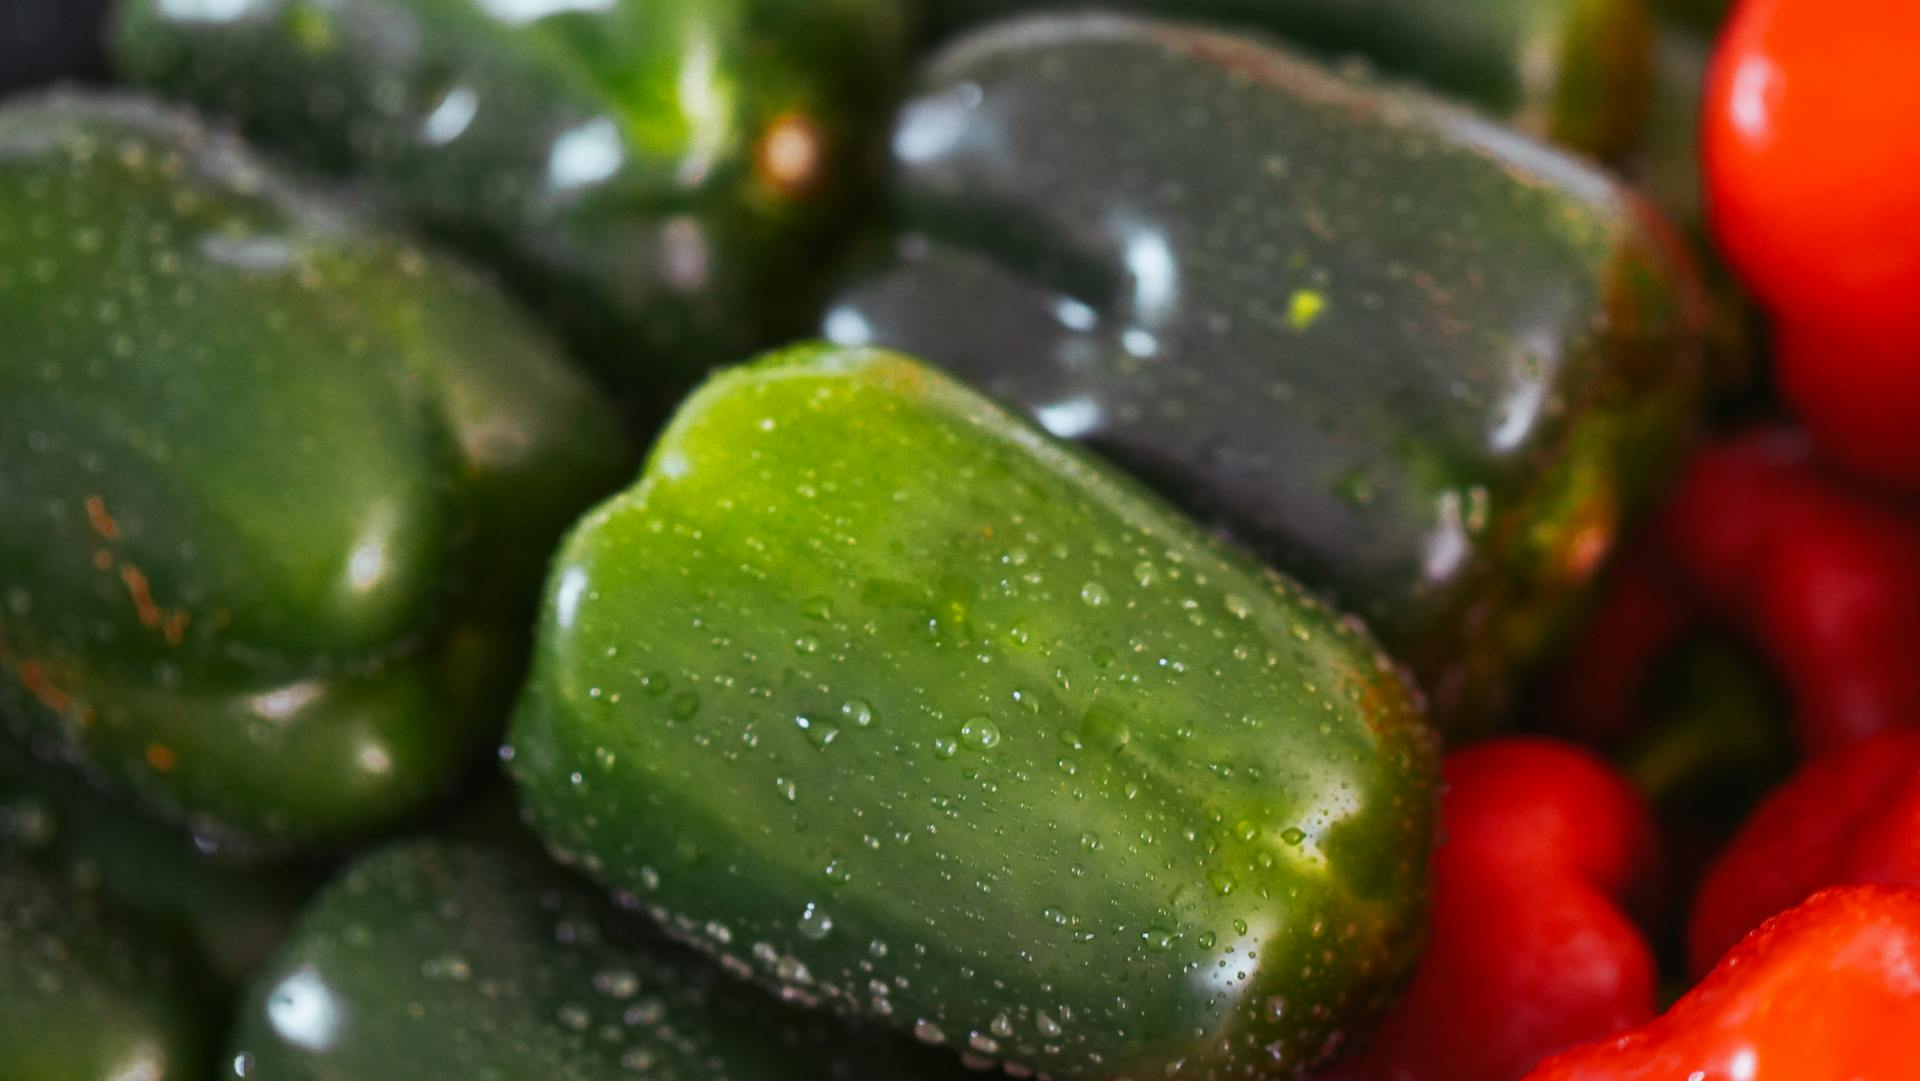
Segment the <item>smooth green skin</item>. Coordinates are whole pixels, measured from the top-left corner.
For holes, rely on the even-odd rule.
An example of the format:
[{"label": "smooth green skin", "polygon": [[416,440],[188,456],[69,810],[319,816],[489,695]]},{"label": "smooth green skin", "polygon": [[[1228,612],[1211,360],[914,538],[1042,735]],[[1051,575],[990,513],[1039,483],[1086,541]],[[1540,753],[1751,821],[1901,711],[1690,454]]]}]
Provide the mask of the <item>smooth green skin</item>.
[{"label": "smooth green skin", "polygon": [[404,840],[361,858],[304,913],[298,932],[258,980],[240,1016],[226,1074],[258,1081],[415,1081],[429,1077],[480,1081],[610,1081],[643,1076],[663,1081],[865,1081],[959,1074],[921,1070],[917,1056],[868,1039],[850,1039],[828,1023],[785,1008],[682,948],[660,940],[633,915],[617,912],[590,887],[553,867],[516,831],[484,842]]},{"label": "smooth green skin", "polygon": [[51,97],[0,110],[0,515],[0,717],[23,739],[48,741],[199,831],[279,844],[334,844],[399,820],[439,795],[498,728],[524,649],[525,622],[552,539],[579,508],[618,484],[630,461],[614,415],[523,316],[480,280],[272,174],[236,143],[210,134],[184,115],[119,98]]},{"label": "smooth green skin", "polygon": [[533,823],[558,856],[629,892],[671,929],[794,998],[882,1019],[925,1040],[1065,1079],[1178,1076],[1197,1079],[1286,1075],[1363,1027],[1417,951],[1435,795],[1434,745],[1404,682],[1358,626],[1213,540],[1164,504],[952,380],[899,354],[806,345],[713,378],[675,415],[637,486],[584,518],[556,558],[530,682],[510,730],[511,769]]},{"label": "smooth green skin", "polygon": [[[868,181],[906,46],[899,0],[619,0],[597,5],[478,0],[251,0],[218,17],[160,0],[121,0],[114,40],[117,67],[131,80],[238,118],[254,136],[323,169],[352,176],[372,195],[499,266],[615,381],[632,390],[682,385],[710,365],[732,361],[805,327],[816,293],[821,248]],[[812,153],[811,167],[776,164],[780,147]]]},{"label": "smooth green skin", "polygon": [[[1590,154],[1609,157],[1630,148],[1643,120],[1652,70],[1653,28],[1647,0],[1112,0],[1097,6],[1184,20],[1221,23],[1273,32],[1328,57],[1359,56],[1386,71],[1460,98],[1528,132]],[[1014,13],[1090,6],[1063,0],[923,0],[932,30],[938,35]]]},{"label": "smooth green skin", "polygon": [[192,992],[189,968],[175,950],[109,915],[94,896],[25,866],[0,867],[0,1077],[13,1081],[196,1081],[207,1076],[211,1031],[219,1018]]},{"label": "smooth green skin", "polygon": [[1443,727],[1477,727],[1496,719],[1514,673],[1550,648],[1621,527],[1666,472],[1692,406],[1698,366],[1695,284],[1652,214],[1602,174],[1541,144],[1423,96],[1341,77],[1289,51],[1223,33],[1124,17],[1078,15],[1020,19],[962,40],[930,63],[894,129],[893,248],[851,277],[821,321],[828,338],[900,348],[929,359],[1115,460],[1365,619],[1393,653],[1417,670]]},{"label": "smooth green skin", "polygon": [[13,748],[0,743],[0,875],[13,866],[30,865],[72,887],[94,893],[106,905],[156,938],[189,943],[197,963],[224,991],[235,991],[281,942],[310,889],[311,875],[301,869],[253,868],[237,864],[223,853],[205,853],[188,834],[137,814],[78,781],[65,770],[39,764]]}]

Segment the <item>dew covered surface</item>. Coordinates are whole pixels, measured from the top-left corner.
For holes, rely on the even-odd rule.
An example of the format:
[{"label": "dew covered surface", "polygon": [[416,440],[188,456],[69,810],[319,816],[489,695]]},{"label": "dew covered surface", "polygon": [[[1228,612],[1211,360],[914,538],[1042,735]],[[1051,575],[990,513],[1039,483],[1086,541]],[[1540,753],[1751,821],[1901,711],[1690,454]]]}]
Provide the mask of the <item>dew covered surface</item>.
[{"label": "dew covered surface", "polygon": [[308,869],[241,862],[225,852],[209,853],[184,830],[147,818],[67,772],[44,765],[0,739],[0,877],[30,867],[69,888],[85,891],[140,928],[145,939],[177,941],[189,949],[217,987],[231,992],[276,947],[317,878]]},{"label": "dew covered surface", "polygon": [[205,1076],[214,1014],[196,997],[188,965],[152,937],[116,920],[94,897],[28,867],[0,865],[0,1075],[9,1078],[107,1078],[146,1081],[197,1081]]},{"label": "dew covered surface", "polygon": [[1354,625],[1212,542],[1169,508],[933,370],[894,354],[810,346],[716,378],[687,403],[661,440],[639,485],[584,518],[555,561],[534,672],[510,733],[510,762],[535,826],[561,858],[627,891],[671,929],[797,1000],[871,1016],[977,1058],[1060,1077],[1262,1076],[1307,1066],[1385,997],[1415,951],[1435,790],[1433,747],[1403,681]]},{"label": "dew covered surface", "polygon": [[279,178],[239,146],[178,113],[116,97],[61,95],[20,100],[0,110],[0,536],[0,711],[18,731],[116,777],[153,805],[205,828],[277,842],[334,841],[394,820],[436,795],[488,737],[515,667],[519,632],[551,541],[577,509],[617,484],[629,459],[614,416],[538,331],[483,281]]},{"label": "dew covered surface", "polygon": [[363,192],[498,267],[622,388],[683,387],[709,366],[734,361],[805,327],[818,293],[821,252],[877,171],[876,147],[904,65],[905,17],[900,0],[647,0],[635,3],[478,3],[468,0],[247,0],[216,6],[126,0],[112,44],[116,68],[127,80],[238,120],[251,136],[314,167],[353,178]]},{"label": "dew covered surface", "polygon": [[1087,443],[1358,614],[1421,676],[1442,722],[1483,709],[1515,668],[1544,650],[1678,438],[1697,369],[1692,284],[1643,209],[1595,168],[1463,111],[1406,91],[1346,78],[1257,40],[1135,19],[1088,15],[1020,19],[960,40],[930,63],[893,129],[895,244],[876,265],[855,274],[823,315],[822,333],[837,342],[895,347],[933,361],[1027,412],[1056,435]]},{"label": "dew covered surface", "polygon": [[849,1037],[824,1018],[789,1011],[764,992],[734,979],[684,948],[661,940],[640,918],[616,910],[593,887],[553,867],[523,835],[503,842],[406,841],[378,850],[350,867],[305,914],[292,941],[259,977],[243,1010],[223,1076],[275,1081],[365,1081],[376,1078],[456,1077],[476,1081],[583,1081],[643,1077],[661,1081],[815,1081],[950,1076],[945,1071],[915,1072],[922,1056],[872,1039]]}]

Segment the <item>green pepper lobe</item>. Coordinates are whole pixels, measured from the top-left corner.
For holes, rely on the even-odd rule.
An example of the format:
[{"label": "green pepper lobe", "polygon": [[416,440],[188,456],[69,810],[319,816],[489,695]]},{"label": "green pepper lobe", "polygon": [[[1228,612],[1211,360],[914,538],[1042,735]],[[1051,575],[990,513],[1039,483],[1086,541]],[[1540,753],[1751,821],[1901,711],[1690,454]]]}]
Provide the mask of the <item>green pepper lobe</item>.
[{"label": "green pepper lobe", "polygon": [[305,913],[295,937],[260,977],[239,1019],[227,1075],[258,1081],[409,1081],[442,1077],[496,1081],[607,1081],[645,1077],[663,1081],[818,1081],[915,1077],[916,1058],[792,1011],[671,944],[660,942],[584,884],[553,868],[521,834],[480,843],[422,839],[391,844],[360,859]]},{"label": "green pepper lobe", "polygon": [[17,867],[31,867],[70,886],[97,895],[104,904],[150,937],[183,941],[219,990],[233,991],[277,945],[309,890],[309,876],[299,869],[254,866],[231,855],[204,851],[205,839],[138,814],[61,769],[33,761],[28,755],[0,741],[0,876]]},{"label": "green pepper lobe", "polygon": [[1405,683],[1355,624],[1216,543],[1168,507],[943,375],[894,353],[805,346],[715,378],[682,406],[637,486],[586,517],[556,558],[529,687],[510,730],[513,772],[532,820],[554,852],[634,896],[670,928],[795,999],[877,1017],[926,1041],[1059,1078],[1261,1076],[1305,1068],[1364,1025],[1416,952],[1435,788],[1433,745]]},{"label": "green pepper lobe", "polygon": [[101,906],[99,899],[28,867],[0,867],[0,1076],[15,1081],[190,1081],[206,1076],[206,1055],[216,1022],[195,990],[191,968],[171,942],[161,942],[122,922]]},{"label": "green pepper lobe", "polygon": [[210,831],[296,844],[331,844],[393,822],[439,794],[493,733],[517,667],[523,623],[552,539],[579,507],[617,483],[629,459],[614,415],[523,316],[481,280],[291,183],[184,115],[125,99],[51,96],[0,110],[0,509],[0,715],[21,737],[54,741],[167,813]]},{"label": "green pepper lobe", "polygon": [[1308,59],[1252,39],[1146,20],[1091,15],[1020,19],[962,40],[931,62],[893,131],[895,245],[843,289],[821,322],[829,339],[899,348],[932,361],[1029,413],[1055,434],[1089,444],[1356,613],[1418,674],[1443,728],[1483,725],[1497,716],[1516,674],[1552,646],[1622,528],[1666,471],[1692,404],[1698,365],[1697,291],[1664,231],[1635,199],[1588,165],[1428,97],[1341,78]]},{"label": "green pepper lobe", "polygon": [[377,198],[498,267],[615,381],[632,390],[683,384],[710,365],[731,361],[804,327],[816,290],[820,251],[874,172],[873,136],[883,125],[905,47],[899,0],[607,0],[601,4],[462,0],[259,0],[219,5],[122,0],[114,43],[116,64],[128,79],[239,119],[250,134],[317,167],[350,176]]}]

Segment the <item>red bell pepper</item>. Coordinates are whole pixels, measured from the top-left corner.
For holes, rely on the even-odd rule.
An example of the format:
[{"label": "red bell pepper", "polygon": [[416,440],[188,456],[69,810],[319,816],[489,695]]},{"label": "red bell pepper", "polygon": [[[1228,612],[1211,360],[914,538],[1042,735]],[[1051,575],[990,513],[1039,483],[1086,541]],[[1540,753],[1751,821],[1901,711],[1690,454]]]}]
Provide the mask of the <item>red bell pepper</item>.
[{"label": "red bell pepper", "polygon": [[1526,1076],[1526,1081],[1911,1081],[1920,1075],[1920,889],[1896,886],[1853,886],[1826,890],[1765,923],[1729,952],[1703,981],[1660,1018],[1636,1030],[1557,1055]]},{"label": "red bell pepper", "polygon": [[1560,674],[1552,712],[1564,733],[1615,746],[1643,726],[1643,686],[1657,662],[1688,635],[1716,624],[1735,629],[1761,651],[1790,690],[1799,742],[1815,754],[1895,726],[1920,722],[1920,503],[1866,488],[1818,459],[1812,441],[1793,429],[1768,429],[1742,435],[1697,452],[1645,542],[1622,567],[1612,595],[1588,626],[1587,637]]},{"label": "red bell pepper", "polygon": [[1767,655],[1792,690],[1799,740],[1808,751],[1818,753],[1895,725],[1920,722],[1920,527],[1920,505],[1863,488],[1817,460],[1811,441],[1795,431],[1752,432],[1698,454],[1675,493],[1661,527],[1660,541],[1679,574],[1722,616],[1742,628]]},{"label": "red bell pepper", "polygon": [[1744,0],[1734,12],[1716,48],[1702,96],[1702,171],[1712,229],[1726,257],[1776,317],[1780,384],[1806,424],[1836,457],[1873,475],[1920,485],[1920,308],[1920,183],[1920,67],[1913,63],[1913,43],[1920,40],[1920,5],[1908,0],[1857,0],[1840,15],[1827,0]]},{"label": "red bell pepper", "polygon": [[1695,972],[1704,972],[1734,943],[1765,919],[1796,904],[1820,888],[1837,885],[1881,883],[1920,886],[1920,727],[1892,729],[1809,763],[1757,808],[1705,876],[1690,915],[1689,956]]},{"label": "red bell pepper", "polygon": [[1620,905],[1649,861],[1654,827],[1631,785],[1597,758],[1570,745],[1536,739],[1507,739],[1458,750],[1446,760],[1441,843],[1435,854],[1429,944],[1400,1002],[1356,1056],[1336,1064],[1326,1076],[1343,1081],[1511,1081],[1546,1054],[1637,1024],[1653,1015],[1656,977],[1651,951]]},{"label": "red bell pepper", "polygon": [[1554,698],[1543,712],[1551,718],[1554,731],[1592,745],[1616,749],[1634,738],[1646,727],[1646,688],[1660,662],[1706,619],[1700,602],[1677,581],[1678,575],[1654,548],[1643,544],[1626,552],[1611,573],[1602,603],[1587,620],[1578,643],[1553,676]]}]

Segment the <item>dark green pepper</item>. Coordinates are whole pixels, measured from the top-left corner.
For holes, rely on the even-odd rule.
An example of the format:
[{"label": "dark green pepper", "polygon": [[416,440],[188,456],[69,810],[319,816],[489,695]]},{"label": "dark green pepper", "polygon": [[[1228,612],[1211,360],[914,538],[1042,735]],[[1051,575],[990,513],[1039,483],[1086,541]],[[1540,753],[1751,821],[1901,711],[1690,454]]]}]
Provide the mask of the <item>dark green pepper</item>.
[{"label": "dark green pepper", "polygon": [[464,0],[270,0],[218,6],[122,0],[115,42],[118,68],[131,79],[240,118],[249,132],[320,167],[357,177],[371,193],[498,265],[622,385],[681,384],[709,364],[733,360],[805,326],[823,244],[867,177],[905,42],[897,0],[610,0],[594,3],[531,3]]},{"label": "dark green pepper", "polygon": [[279,944],[309,889],[310,875],[303,869],[253,868],[204,840],[141,816],[87,786],[66,771],[35,763],[23,753],[0,743],[0,875],[15,865],[31,865],[73,887],[97,894],[106,906],[154,937],[188,942],[199,965],[221,988],[234,991]]},{"label": "dark green pepper", "polygon": [[[1227,23],[1274,31],[1327,56],[1359,55],[1391,72],[1462,98],[1529,133],[1593,154],[1610,156],[1628,148],[1637,134],[1647,105],[1654,36],[1647,0],[1169,0],[1110,0],[1108,5],[1169,17]],[[1064,0],[924,0],[936,34],[1003,14],[1083,6]]]},{"label": "dark green pepper", "polygon": [[1598,172],[1545,146],[1425,97],[1350,80],[1278,48],[1220,33],[1115,16],[1020,19],[959,42],[931,64],[894,130],[896,244],[880,265],[853,279],[823,318],[830,339],[915,351],[1030,413],[1056,435],[1086,441],[1366,619],[1393,653],[1418,671],[1444,727],[1480,723],[1495,716],[1513,673],[1545,650],[1678,441],[1697,380],[1697,291],[1667,234],[1638,202]]},{"label": "dark green pepper", "polygon": [[261,977],[239,1019],[228,1075],[260,1081],[411,1081],[440,1077],[498,1081],[598,1081],[642,1076],[662,1081],[854,1081],[913,1077],[916,1057],[867,1040],[849,1040],[822,1020],[793,1012],[678,946],[659,941],[633,915],[617,912],[592,889],[555,868],[522,835],[480,843],[416,840],[393,844],[359,860],[303,915],[297,934]]},{"label": "dark green pepper", "polygon": [[0,110],[0,575],[0,716],[22,737],[52,741],[197,830],[291,843],[332,843],[387,825],[436,797],[494,733],[513,682],[540,570],[561,525],[630,468],[616,419],[523,316],[483,282],[291,183],[183,115],[123,99],[55,96]]},{"label": "dark green pepper", "polygon": [[556,559],[530,681],[510,731],[512,771],[536,826],[556,854],[634,896],[672,929],[793,998],[882,1019],[925,1040],[1057,1078],[1268,1076],[1309,1067],[1387,1000],[1417,950],[1435,789],[1434,745],[1405,684],[1360,628],[1211,538],[1168,506],[947,377],[894,353],[805,346],[714,378],[679,410],[636,487],[587,516]]},{"label": "dark green pepper", "polygon": [[206,1077],[206,1057],[218,1020],[196,993],[191,968],[171,946],[117,920],[92,896],[27,867],[0,865],[0,1076],[10,1081],[193,1081]]}]

